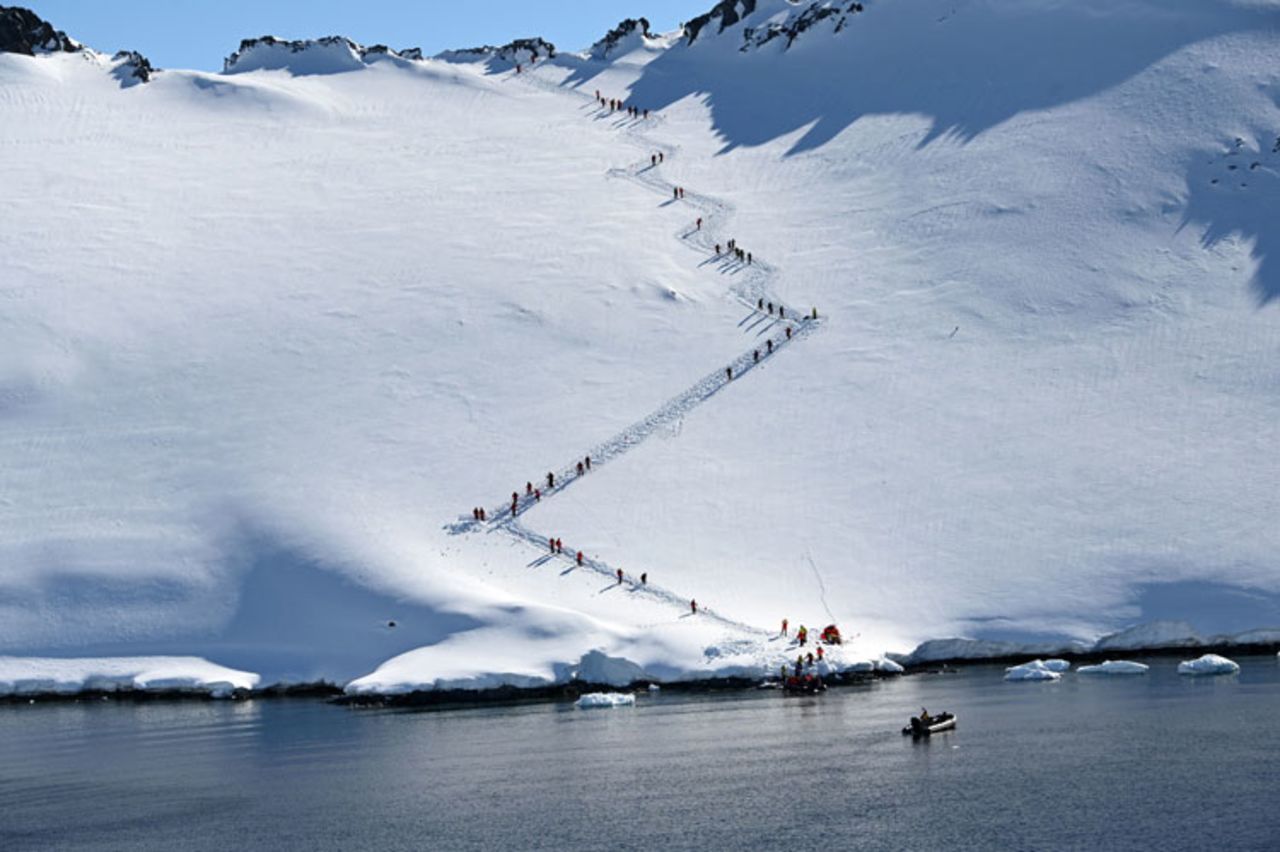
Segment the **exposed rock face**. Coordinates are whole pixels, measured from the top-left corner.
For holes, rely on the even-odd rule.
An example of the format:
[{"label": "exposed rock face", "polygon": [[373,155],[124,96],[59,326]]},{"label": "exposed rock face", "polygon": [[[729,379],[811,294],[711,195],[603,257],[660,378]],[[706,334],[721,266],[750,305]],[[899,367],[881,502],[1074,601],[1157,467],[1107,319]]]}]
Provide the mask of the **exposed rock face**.
[{"label": "exposed rock face", "polygon": [[82,49],[80,45],[61,31],[56,30],[48,23],[27,8],[0,6],[0,52],[17,53],[31,56],[37,53],[62,52],[74,52]]},{"label": "exposed rock face", "polygon": [[758,0],[721,0],[709,11],[688,21],[684,26],[684,30],[688,43],[692,44],[705,27],[714,21],[719,20],[719,25],[717,32],[722,32],[727,28],[736,24],[755,10]]},{"label": "exposed rock face", "polygon": [[[822,21],[833,21],[835,32],[841,32],[850,16],[863,11],[863,4],[858,0],[787,0],[778,9],[786,13],[783,20],[773,20],[761,27],[744,27],[742,51],[760,47],[779,38],[785,38],[785,46],[789,48],[796,38]],[[692,44],[711,23],[718,22],[718,34],[742,22],[760,8],[759,0],[722,0],[708,12],[686,23],[684,29],[687,43]]]},{"label": "exposed rock face", "polygon": [[648,20],[644,17],[636,19],[629,18],[624,20],[616,27],[611,30],[591,47],[589,53],[592,58],[600,60],[606,59],[621,45],[633,39],[653,37]]},{"label": "exposed rock face", "polygon": [[[367,48],[343,36],[330,36],[317,39],[297,40],[283,40],[270,35],[242,40],[238,50],[224,60],[224,74],[260,68],[287,67],[290,63],[282,58],[290,56],[307,59],[316,59],[316,69],[341,70],[344,63],[354,68],[371,58],[388,57],[414,61],[423,59],[419,47],[396,51],[384,45],[375,45]],[[329,61],[322,60],[327,55]]]},{"label": "exposed rock face", "polygon": [[840,2],[814,2],[803,8],[783,23],[773,22],[762,28],[745,28],[744,33],[745,43],[741,49],[745,51],[752,47],[759,47],[780,37],[787,39],[784,46],[789,48],[796,38],[822,21],[834,18],[834,32],[840,32],[845,27],[848,17],[864,10],[863,4],[854,0],[844,0]]},{"label": "exposed rock face", "polygon": [[511,64],[526,63],[533,59],[547,59],[556,57],[555,45],[539,37],[514,40],[507,44],[499,47],[490,45],[446,51],[438,55],[439,58],[451,61],[472,61],[487,60]]},{"label": "exposed rock face", "polygon": [[135,51],[119,51],[113,56],[113,60],[119,61],[123,60],[123,64],[117,68],[116,74],[127,80],[131,79],[143,83],[149,82],[155,70],[147,58]]}]

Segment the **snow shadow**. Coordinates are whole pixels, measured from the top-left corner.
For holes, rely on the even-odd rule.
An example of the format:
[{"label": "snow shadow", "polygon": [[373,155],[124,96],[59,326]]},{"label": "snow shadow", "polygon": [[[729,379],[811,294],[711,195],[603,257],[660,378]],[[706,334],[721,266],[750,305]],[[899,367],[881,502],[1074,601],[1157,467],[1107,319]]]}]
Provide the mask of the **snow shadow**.
[{"label": "snow shadow", "polygon": [[1145,584],[1138,589],[1136,603],[1140,610],[1140,616],[1134,623],[1146,623],[1159,620],[1182,621],[1192,624],[1202,635],[1231,634],[1258,628],[1280,627],[1280,594],[1238,587],[1215,581],[1177,581],[1177,582]]},{"label": "snow shadow", "polygon": [[[863,116],[916,114],[929,119],[930,127],[919,146],[943,137],[966,141],[1020,113],[1053,107],[1095,95],[1127,80],[1186,45],[1232,32],[1275,27],[1274,14],[1263,8],[1203,3],[1119,5],[1109,0],[1083,0],[1068,4],[1028,4],[997,9],[978,4],[957,7],[951,2],[878,4],[851,18],[840,35],[822,26],[803,34],[785,51],[781,39],[759,49],[741,51],[743,26],[734,26],[718,35],[704,34],[691,46],[682,41],[649,63],[631,89],[628,102],[641,108],[662,109],[692,95],[702,98],[710,109],[714,128],[724,141],[723,154],[740,146],[757,146],[804,129],[787,155],[818,149]],[[565,84],[582,86],[609,64],[591,61],[580,66]]]},{"label": "snow shadow", "polygon": [[[214,631],[87,645],[22,649],[25,656],[105,656],[196,655],[219,664],[262,674],[262,683],[326,681],[342,683],[369,672],[389,658],[422,646],[438,643],[450,635],[482,625],[474,618],[399,599],[358,584],[330,566],[261,536],[238,540],[247,565],[240,577],[231,618]],[[46,595],[74,612],[87,607],[108,611],[190,608],[209,605],[209,591],[175,579],[157,579],[146,583],[68,576],[52,581]]]},{"label": "snow shadow", "polygon": [[1279,127],[1270,132],[1256,131],[1251,138],[1227,138],[1219,149],[1199,154],[1188,169],[1188,194],[1181,228],[1193,224],[1204,227],[1201,242],[1206,249],[1213,249],[1223,240],[1235,235],[1253,241],[1251,256],[1257,265],[1252,284],[1260,308],[1280,298],[1280,131]]}]

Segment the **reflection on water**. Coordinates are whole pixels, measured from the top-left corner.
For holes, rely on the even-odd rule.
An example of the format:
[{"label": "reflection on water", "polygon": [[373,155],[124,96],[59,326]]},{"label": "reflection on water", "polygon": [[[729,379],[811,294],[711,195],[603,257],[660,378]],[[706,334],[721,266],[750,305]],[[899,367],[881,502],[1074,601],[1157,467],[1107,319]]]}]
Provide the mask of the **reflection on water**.
[{"label": "reflection on water", "polygon": [[[870,849],[1275,848],[1280,818],[1274,803],[1280,736],[1266,721],[1280,704],[1280,667],[1273,658],[1243,658],[1239,677],[1199,679],[1177,677],[1173,661],[1156,661],[1148,677],[1067,679],[1055,684],[1005,684],[998,668],[975,668],[956,675],[912,677],[801,699],[764,691],[715,696],[644,695],[636,707],[583,711],[564,704],[442,712],[356,710],[303,700],[232,703],[87,703],[0,706],[0,849],[89,849],[268,848],[272,849],[691,848],[853,847]],[[915,744],[897,731],[920,706],[959,713],[958,731]]]}]

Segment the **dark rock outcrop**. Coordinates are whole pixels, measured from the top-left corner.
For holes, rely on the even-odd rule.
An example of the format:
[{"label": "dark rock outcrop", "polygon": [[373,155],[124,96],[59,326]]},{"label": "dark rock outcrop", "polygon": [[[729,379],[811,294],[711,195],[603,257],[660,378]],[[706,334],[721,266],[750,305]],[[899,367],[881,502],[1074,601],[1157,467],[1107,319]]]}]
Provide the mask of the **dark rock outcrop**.
[{"label": "dark rock outcrop", "polygon": [[0,52],[17,53],[32,56],[38,53],[63,52],[74,52],[82,49],[80,45],[61,31],[57,30],[30,10],[22,7],[0,6]]},{"label": "dark rock outcrop", "polygon": [[151,64],[147,58],[135,51],[119,51],[113,56],[113,60],[119,61],[123,60],[123,64],[118,67],[115,73],[124,82],[131,80],[143,83],[149,82],[153,73],[157,70]]},{"label": "dark rock outcrop", "polygon": [[684,32],[688,43],[692,44],[707,25],[718,19],[719,25],[717,32],[722,32],[727,28],[736,24],[755,10],[758,0],[721,0],[709,11],[686,22],[684,26]]},{"label": "dark rock outcrop", "polygon": [[606,59],[620,44],[633,35],[637,33],[644,38],[652,38],[649,21],[642,17],[637,19],[629,18],[622,21],[591,47],[589,52],[593,59]]},{"label": "dark rock outcrop", "polygon": [[751,47],[759,47],[780,37],[786,38],[786,47],[790,47],[798,36],[811,29],[821,21],[834,19],[834,32],[843,31],[849,16],[863,11],[863,4],[854,0],[843,0],[843,2],[812,3],[797,14],[780,23],[772,23],[762,28],[745,28],[744,33],[745,43],[741,49],[745,51]]},{"label": "dark rock outcrop", "polygon": [[237,66],[251,54],[261,49],[279,48],[293,54],[302,54],[313,49],[346,48],[355,62],[365,62],[369,56],[385,56],[410,60],[422,60],[422,54],[420,48],[409,48],[399,52],[381,44],[366,47],[344,36],[328,36],[317,39],[295,40],[284,40],[268,35],[242,40],[238,49],[224,60],[224,74],[239,70]]},{"label": "dark rock outcrop", "polygon": [[527,62],[529,58],[544,59],[554,58],[556,54],[556,46],[540,37],[517,39],[503,46],[486,45],[477,47],[445,51],[436,57],[452,61],[473,61],[485,59],[511,64]]},{"label": "dark rock outcrop", "polygon": [[[783,21],[772,21],[761,27],[744,27],[743,32],[743,43],[739,50],[745,51],[760,47],[779,38],[785,38],[787,48],[802,34],[824,21],[834,21],[834,32],[841,32],[850,16],[863,11],[863,3],[858,0],[812,0],[806,3],[801,0],[790,0],[792,8]],[[721,0],[710,11],[691,20],[684,25],[684,32],[687,43],[691,45],[710,24],[718,22],[717,33],[722,33],[727,29],[741,23],[758,8],[758,0]]]}]

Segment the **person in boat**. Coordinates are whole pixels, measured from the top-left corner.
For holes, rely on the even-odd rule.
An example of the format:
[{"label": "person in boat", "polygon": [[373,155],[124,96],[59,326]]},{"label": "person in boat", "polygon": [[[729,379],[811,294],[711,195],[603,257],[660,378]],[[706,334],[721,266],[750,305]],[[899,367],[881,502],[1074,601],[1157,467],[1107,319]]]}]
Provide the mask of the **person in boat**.
[{"label": "person in boat", "polygon": [[932,719],[925,708],[922,708],[919,718],[922,725],[928,726],[932,721]]}]

